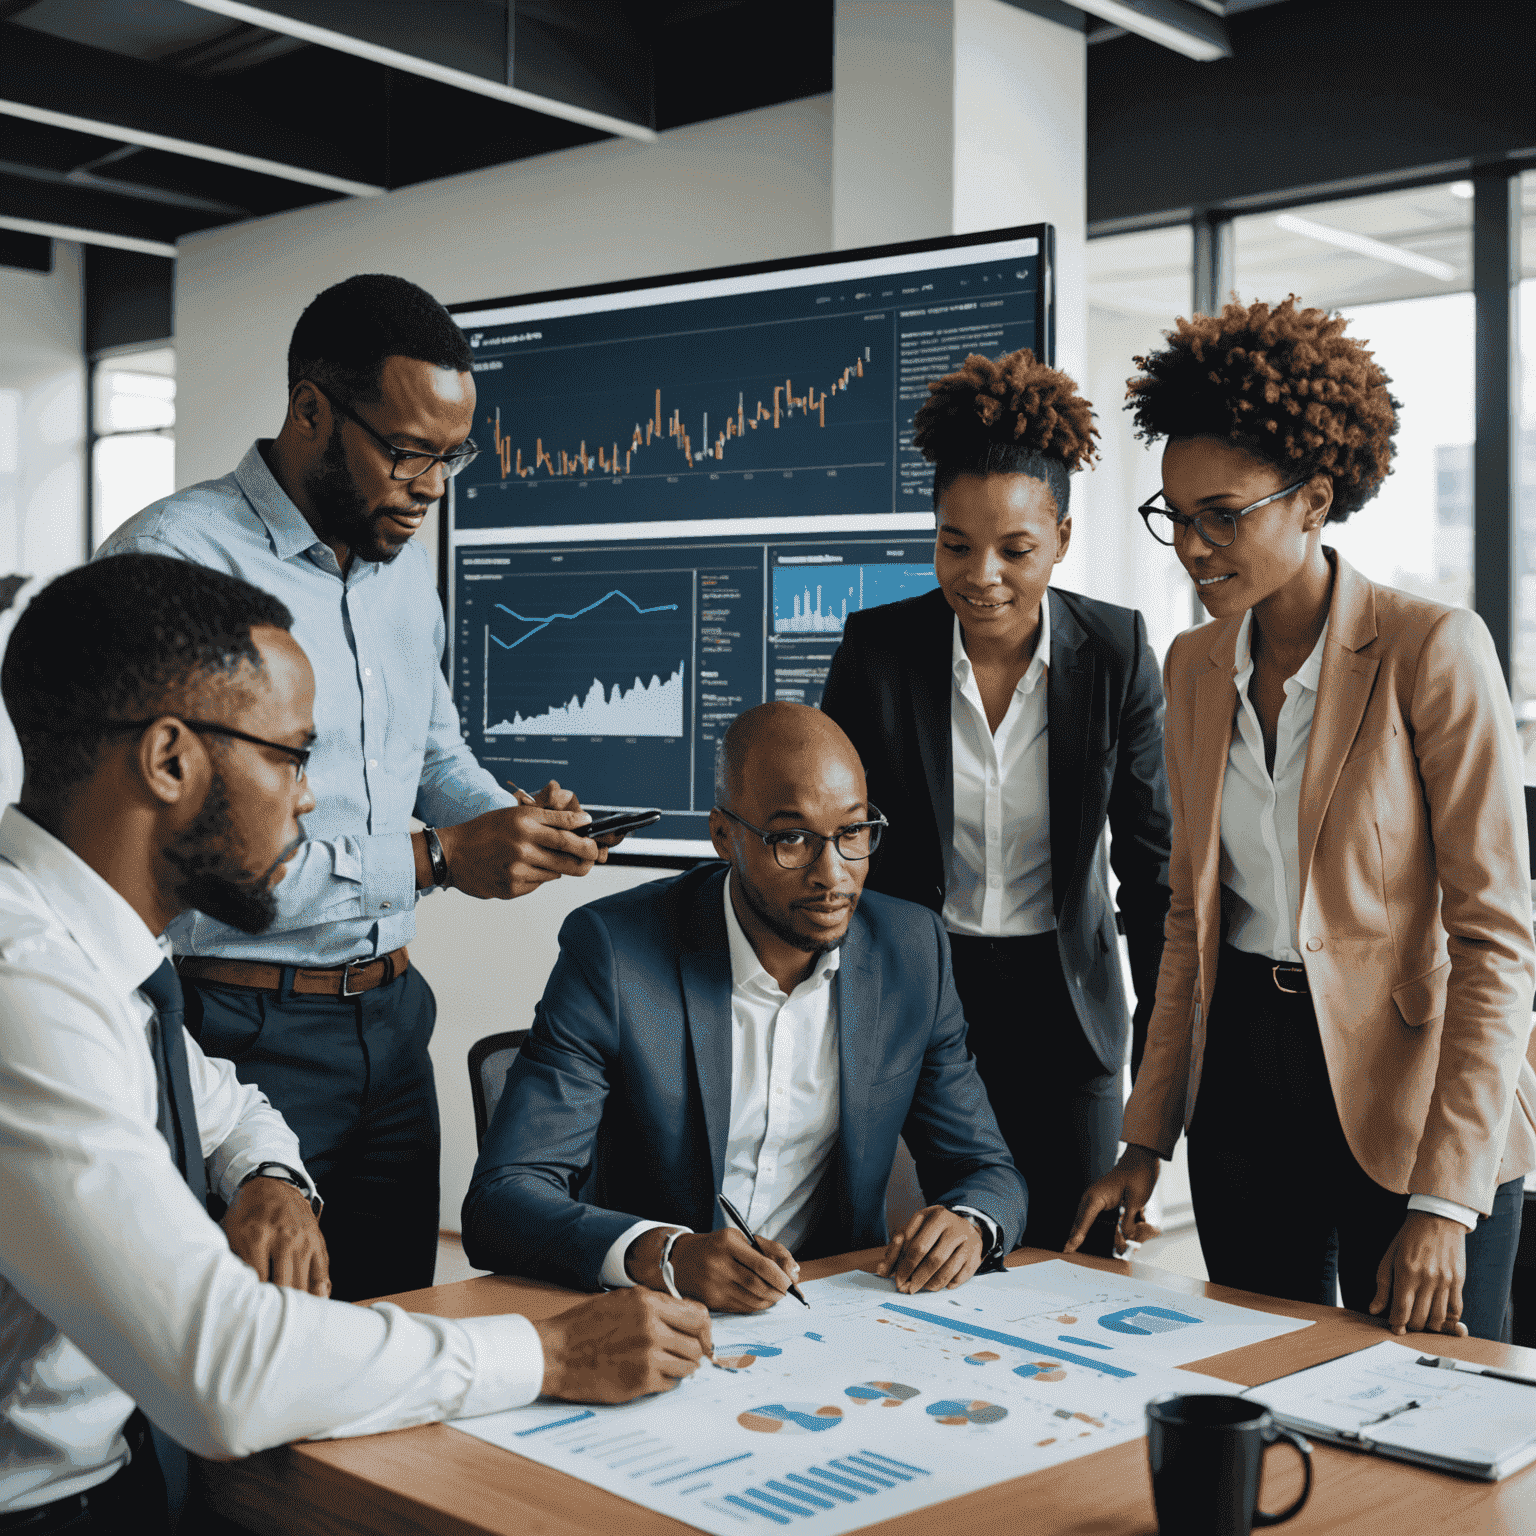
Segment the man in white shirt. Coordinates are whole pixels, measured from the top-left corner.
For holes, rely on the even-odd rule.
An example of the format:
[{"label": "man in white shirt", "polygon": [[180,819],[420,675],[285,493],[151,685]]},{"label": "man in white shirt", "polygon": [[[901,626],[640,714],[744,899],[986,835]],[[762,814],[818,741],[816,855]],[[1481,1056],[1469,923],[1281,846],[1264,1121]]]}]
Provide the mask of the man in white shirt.
[{"label": "man in white shirt", "polygon": [[[767,704],[740,715],[723,738],[710,835],[726,866],[714,864],[593,903],[571,914],[560,935],[562,953],[486,1136],[464,1211],[465,1248],[473,1263],[587,1287],[643,1285],[699,1298],[715,1309],[751,1312],[779,1301],[797,1270],[794,1257],[884,1246],[882,1269],[908,1291],[954,1286],[1016,1246],[1028,1199],[965,1045],[965,1021],[951,981],[947,938],[937,916],[907,901],[862,893],[868,861],[885,822],[867,800],[862,766],[844,732],[824,714],[801,705]],[[892,1238],[885,1227],[885,1194],[899,1135],[906,1138],[931,1203]],[[728,1223],[719,1194],[735,1206],[767,1251],[761,1254]]]},{"label": "man in white shirt", "polygon": [[[181,991],[161,936],[168,921],[192,906],[250,932],[272,920],[275,887],[301,838],[298,818],[313,805],[303,772],[313,734],[313,677],[282,603],[237,579],[158,556],[130,555],[70,572],[38,595],[15,625],[0,681],[26,764],[21,800],[0,815],[0,1409],[0,1531],[164,1532],[168,1484],[175,1505],[176,1447],[226,1459],[298,1438],[367,1433],[516,1406],[540,1393],[620,1402],[691,1373],[710,1338],[703,1308],[655,1296],[621,1314],[604,1297],[542,1325],[514,1316],[453,1321],[331,1302],[312,1189],[293,1133],[256,1088],[239,1083],[229,1062],[208,1060],[181,1027]],[[207,1188],[230,1206],[221,1232],[201,1202]]]}]

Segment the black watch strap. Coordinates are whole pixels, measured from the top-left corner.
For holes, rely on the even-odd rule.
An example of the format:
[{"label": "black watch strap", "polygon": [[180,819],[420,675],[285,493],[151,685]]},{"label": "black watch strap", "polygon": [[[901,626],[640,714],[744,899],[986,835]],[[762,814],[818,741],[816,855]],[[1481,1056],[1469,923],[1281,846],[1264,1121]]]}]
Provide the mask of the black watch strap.
[{"label": "black watch strap", "polygon": [[290,1184],[304,1195],[317,1219],[321,1213],[323,1202],[311,1184],[295,1169],[276,1161],[266,1161],[260,1164],[240,1181],[239,1189],[258,1177],[273,1178]]},{"label": "black watch strap", "polygon": [[433,877],[433,886],[440,888],[450,887],[451,879],[449,869],[439,836],[435,828],[431,826],[423,826],[423,832]]}]

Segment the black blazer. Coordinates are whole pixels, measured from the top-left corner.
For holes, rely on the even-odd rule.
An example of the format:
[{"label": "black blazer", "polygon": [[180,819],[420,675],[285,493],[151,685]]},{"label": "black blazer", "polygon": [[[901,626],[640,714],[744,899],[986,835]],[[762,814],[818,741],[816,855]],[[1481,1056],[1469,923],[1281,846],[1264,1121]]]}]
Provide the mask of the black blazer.
[{"label": "black blazer", "polygon": [[[1048,681],[1048,783],[1053,900],[1063,971],[1085,1036],[1108,1070],[1124,1060],[1129,1020],[1116,942],[1117,929],[1127,936],[1136,998],[1136,1060],[1153,1004],[1169,900],[1170,810],[1163,754],[1164,694],[1140,612],[1050,588],[1051,658]],[[951,658],[954,615],[941,590],[849,616],[828,679],[821,708],[845,729],[865,765],[870,799],[892,823],[871,867],[867,888],[942,909],[953,834],[953,788],[951,750]],[[1111,829],[1110,861],[1118,878],[1118,923],[1109,896],[1103,838],[1106,821]]]}]

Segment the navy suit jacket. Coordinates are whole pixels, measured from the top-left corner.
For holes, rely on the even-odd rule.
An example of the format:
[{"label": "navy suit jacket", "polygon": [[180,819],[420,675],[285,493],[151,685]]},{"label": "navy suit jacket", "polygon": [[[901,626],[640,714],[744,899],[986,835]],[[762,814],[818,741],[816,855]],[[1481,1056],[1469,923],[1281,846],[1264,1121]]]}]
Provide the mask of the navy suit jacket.
[{"label": "navy suit jacket", "polygon": [[[1062,968],[1083,1033],[1108,1071],[1123,1062],[1130,1024],[1115,932],[1126,933],[1136,1004],[1136,1061],[1154,1002],[1170,896],[1171,815],[1163,752],[1164,703],[1159,674],[1140,613],[1053,587],[1048,590],[1051,654],[1047,693],[1049,830],[1053,903]],[[866,769],[869,797],[891,823],[872,864],[867,887],[941,910],[954,833],[951,703],[953,613],[942,591],[935,591],[849,616],[820,705],[847,732]],[[1103,835],[1107,823],[1112,835],[1108,858],[1120,882],[1114,903],[1109,895]]]},{"label": "navy suit jacket", "polygon": [[[712,862],[681,876],[604,898],[570,914],[559,933],[561,953],[489,1127],[463,1209],[463,1246],[472,1265],[595,1290],[610,1246],[638,1219],[674,1222],[705,1233],[725,1224],[718,1209],[731,1105],[732,975],[723,907],[725,866]],[[904,901],[866,892],[851,920],[836,985],[841,1081],[840,1126],[820,1218],[799,1252],[805,1258],[885,1244],[885,1196],[898,1136],[906,1136],[928,1202],[973,1206],[998,1222],[1008,1252],[1023,1233],[1027,1197],[965,1043],[966,1025],[950,974],[947,936],[932,912]]]}]

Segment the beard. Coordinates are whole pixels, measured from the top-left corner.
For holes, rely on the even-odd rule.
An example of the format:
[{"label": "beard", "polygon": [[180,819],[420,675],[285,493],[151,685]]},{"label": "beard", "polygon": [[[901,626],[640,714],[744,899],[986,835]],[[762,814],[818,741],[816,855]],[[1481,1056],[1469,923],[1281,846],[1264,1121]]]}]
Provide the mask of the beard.
[{"label": "beard", "polygon": [[323,539],[334,539],[343,544],[358,558],[371,563],[390,563],[401,553],[409,539],[387,539],[381,534],[379,524],[391,509],[372,509],[357,490],[347,469],[345,448],[337,421],[317,467],[305,478],[304,487],[320,524],[317,530]]},{"label": "beard", "polygon": [[[828,953],[842,947],[848,936],[848,928],[835,938],[806,935],[796,930],[788,921],[773,910],[738,866],[733,866],[733,877],[739,886],[744,902],[762,924],[780,940],[795,949],[812,955]],[[856,898],[849,902],[850,916],[857,903]]]},{"label": "beard", "polygon": [[164,857],[180,877],[172,891],[180,908],[190,907],[248,934],[258,934],[269,928],[277,916],[276,897],[268,882],[273,869],[252,877],[240,864],[231,851],[232,820],[230,802],[224,780],[215,773],[201,811],[164,851]]}]

